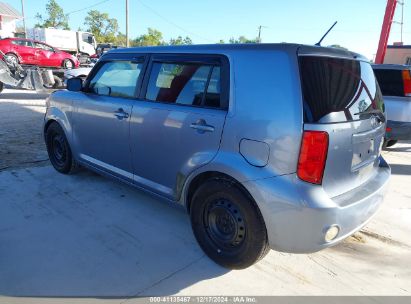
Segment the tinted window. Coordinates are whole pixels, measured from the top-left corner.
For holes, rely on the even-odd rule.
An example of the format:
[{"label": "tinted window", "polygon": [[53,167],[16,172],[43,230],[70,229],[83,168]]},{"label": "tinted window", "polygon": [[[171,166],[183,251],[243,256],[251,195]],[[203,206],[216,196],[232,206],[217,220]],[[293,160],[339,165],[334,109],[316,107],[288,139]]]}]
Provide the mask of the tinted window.
[{"label": "tinted window", "polygon": [[220,107],[220,67],[209,65],[189,63],[164,63],[154,62],[152,68],[146,95],[146,99],[156,101],[173,103],[199,106]]},{"label": "tinted window", "polygon": [[107,62],[99,69],[90,82],[89,87],[89,92],[101,95],[121,97],[134,97],[136,85],[142,67],[142,63],[135,63],[127,61],[115,61],[111,62]]},{"label": "tinted window", "polygon": [[41,43],[35,42],[35,48],[44,49],[42,50],[50,51],[54,51],[53,48],[47,45]]},{"label": "tinted window", "polygon": [[12,40],[11,43],[14,44],[19,45],[21,46],[32,47],[32,43],[31,41],[23,40]]},{"label": "tinted window", "polygon": [[[362,119],[362,114],[368,111],[375,110],[384,111],[382,97],[372,69],[369,63],[345,59],[325,57],[305,56],[300,57],[300,67],[304,104],[304,108],[305,120],[309,122],[317,122],[323,119],[328,122],[346,121]],[[330,115],[331,113],[340,115]]]},{"label": "tinted window", "polygon": [[374,72],[380,86],[383,95],[388,96],[404,96],[404,89],[403,85],[402,72],[401,70],[375,69]]}]

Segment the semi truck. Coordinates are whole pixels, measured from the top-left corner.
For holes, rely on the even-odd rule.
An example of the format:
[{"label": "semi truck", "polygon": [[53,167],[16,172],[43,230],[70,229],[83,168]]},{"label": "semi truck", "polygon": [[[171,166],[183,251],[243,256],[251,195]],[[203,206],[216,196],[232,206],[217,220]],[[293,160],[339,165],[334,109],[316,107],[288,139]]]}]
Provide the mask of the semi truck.
[{"label": "semi truck", "polygon": [[81,63],[87,63],[89,57],[96,54],[96,50],[97,44],[94,36],[92,33],[79,31],[64,30],[52,28],[33,28],[27,30],[27,38],[35,40],[44,42],[50,45],[59,49],[70,53],[78,57]]}]

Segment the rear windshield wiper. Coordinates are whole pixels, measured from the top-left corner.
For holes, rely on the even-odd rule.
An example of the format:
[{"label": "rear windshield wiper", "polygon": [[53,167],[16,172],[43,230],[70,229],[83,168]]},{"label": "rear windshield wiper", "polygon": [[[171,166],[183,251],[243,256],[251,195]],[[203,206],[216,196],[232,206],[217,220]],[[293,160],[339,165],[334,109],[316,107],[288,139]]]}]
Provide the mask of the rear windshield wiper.
[{"label": "rear windshield wiper", "polygon": [[365,115],[369,114],[371,115],[375,115],[379,118],[382,123],[385,123],[386,119],[384,113],[382,111],[378,110],[370,110],[368,111],[355,113],[354,115]]}]

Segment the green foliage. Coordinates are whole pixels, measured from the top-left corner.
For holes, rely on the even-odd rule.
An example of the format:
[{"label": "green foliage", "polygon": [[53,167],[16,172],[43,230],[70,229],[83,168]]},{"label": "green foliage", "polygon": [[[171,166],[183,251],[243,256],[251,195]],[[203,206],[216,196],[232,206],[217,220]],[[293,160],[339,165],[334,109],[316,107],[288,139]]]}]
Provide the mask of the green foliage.
[{"label": "green foliage", "polygon": [[134,39],[131,40],[130,43],[131,46],[154,46],[165,45],[165,42],[163,41],[163,37],[161,32],[157,30],[152,28],[148,28],[148,30],[147,34],[143,34]]},{"label": "green foliage", "polygon": [[84,25],[87,27],[87,31],[93,33],[98,43],[116,43],[116,40],[118,32],[118,23],[117,19],[109,17],[108,13],[102,13],[97,10],[92,10],[88,12],[88,13],[85,19]]},{"label": "green foliage", "polygon": [[38,21],[38,22],[35,26],[35,27],[46,28],[50,27],[54,28],[63,29],[69,30],[70,28],[68,24],[68,16],[64,14],[63,8],[58,5],[58,3],[54,0],[49,0],[49,1],[46,5],[46,9],[47,17],[48,18],[44,19],[41,14],[37,13],[35,17]]},{"label": "green foliage", "polygon": [[329,45],[328,47],[341,49],[344,50],[348,50],[348,49],[338,44],[332,44],[334,45]]},{"label": "green foliage", "polygon": [[179,36],[175,39],[173,38],[169,40],[169,45],[189,45],[193,44],[191,38],[190,39],[187,35],[185,38],[182,38],[182,36]]},{"label": "green foliage", "polygon": [[234,44],[239,44],[254,43],[258,43],[258,38],[253,39],[249,39],[244,36],[241,36],[237,39],[233,38],[233,37],[229,39],[229,43]]}]

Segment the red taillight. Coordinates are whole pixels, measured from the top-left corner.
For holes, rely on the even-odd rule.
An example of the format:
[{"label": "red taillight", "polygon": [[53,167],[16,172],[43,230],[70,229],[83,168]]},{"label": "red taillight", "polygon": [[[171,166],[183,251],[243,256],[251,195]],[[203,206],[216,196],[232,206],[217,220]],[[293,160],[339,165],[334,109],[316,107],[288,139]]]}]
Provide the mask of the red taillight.
[{"label": "red taillight", "polygon": [[392,128],[390,127],[386,127],[386,132],[391,132],[392,130]]},{"label": "red taillight", "polygon": [[304,181],[316,184],[321,184],[325,166],[327,156],[328,148],[328,133],[321,131],[304,131],[303,135],[298,164],[297,173],[298,177]]},{"label": "red taillight", "polygon": [[409,70],[403,70],[402,73],[403,82],[404,90],[404,95],[407,96],[411,97],[411,71]]}]

